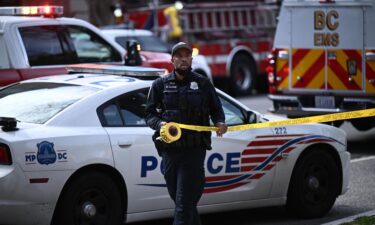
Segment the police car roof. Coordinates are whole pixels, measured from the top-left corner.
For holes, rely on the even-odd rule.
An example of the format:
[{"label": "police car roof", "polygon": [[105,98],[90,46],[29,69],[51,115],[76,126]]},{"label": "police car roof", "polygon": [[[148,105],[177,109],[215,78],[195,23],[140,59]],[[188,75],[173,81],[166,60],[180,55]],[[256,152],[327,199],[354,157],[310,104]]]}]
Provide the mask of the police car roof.
[{"label": "police car roof", "polygon": [[40,82],[63,83],[75,85],[89,86],[101,89],[107,89],[120,86],[126,86],[130,84],[133,84],[141,82],[146,82],[137,78],[114,75],[102,74],[78,73],[76,74],[72,74],[58,75],[42,77],[27,80],[20,82],[23,83]]},{"label": "police car roof", "polygon": [[156,78],[165,73],[165,70],[162,69],[146,67],[134,66],[112,65],[108,64],[75,64],[67,67],[67,70],[71,73],[96,73],[100,74],[102,73],[116,75],[125,76],[129,76],[146,79],[151,78]]}]

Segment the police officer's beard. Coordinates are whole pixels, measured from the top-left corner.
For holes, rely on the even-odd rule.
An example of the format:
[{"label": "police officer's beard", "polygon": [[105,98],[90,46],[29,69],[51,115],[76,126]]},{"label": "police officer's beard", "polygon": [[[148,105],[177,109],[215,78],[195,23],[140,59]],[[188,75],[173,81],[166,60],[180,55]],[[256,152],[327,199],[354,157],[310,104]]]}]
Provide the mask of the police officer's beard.
[{"label": "police officer's beard", "polygon": [[184,77],[190,73],[192,69],[191,67],[186,68],[188,69],[177,68],[175,69],[177,73],[183,77]]}]

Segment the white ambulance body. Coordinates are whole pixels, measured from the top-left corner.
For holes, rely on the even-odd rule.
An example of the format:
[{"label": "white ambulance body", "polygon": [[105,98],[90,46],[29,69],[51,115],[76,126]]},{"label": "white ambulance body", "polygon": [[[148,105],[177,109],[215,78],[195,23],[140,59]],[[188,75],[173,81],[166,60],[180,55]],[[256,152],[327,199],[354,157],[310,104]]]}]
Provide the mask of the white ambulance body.
[{"label": "white ambulance body", "polygon": [[[267,70],[269,83],[270,97],[274,104],[274,112],[286,114],[290,117],[306,116],[369,108],[375,108],[375,1],[369,0],[333,0],[329,1],[305,0],[285,0],[281,9],[275,38],[273,55],[270,59],[270,65]],[[366,130],[375,126],[375,118],[355,119],[350,122],[359,130]]]}]

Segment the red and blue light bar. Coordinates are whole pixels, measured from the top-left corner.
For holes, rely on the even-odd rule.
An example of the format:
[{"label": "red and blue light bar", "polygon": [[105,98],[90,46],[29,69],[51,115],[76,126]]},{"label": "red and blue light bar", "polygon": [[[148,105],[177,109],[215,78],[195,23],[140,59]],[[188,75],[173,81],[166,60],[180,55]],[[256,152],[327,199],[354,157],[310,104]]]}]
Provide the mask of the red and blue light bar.
[{"label": "red and blue light bar", "polygon": [[0,7],[0,15],[11,16],[37,16],[54,17],[58,17],[63,15],[63,6],[21,6],[19,7]]}]

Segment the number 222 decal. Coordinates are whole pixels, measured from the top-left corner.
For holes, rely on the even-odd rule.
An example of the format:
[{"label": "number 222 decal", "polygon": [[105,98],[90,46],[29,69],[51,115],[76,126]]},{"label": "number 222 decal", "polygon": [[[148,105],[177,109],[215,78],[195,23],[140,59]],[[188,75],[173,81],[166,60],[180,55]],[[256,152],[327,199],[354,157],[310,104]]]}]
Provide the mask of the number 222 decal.
[{"label": "number 222 decal", "polygon": [[287,130],[286,127],[276,127],[274,128],[273,129],[274,133],[277,135],[287,134]]}]

